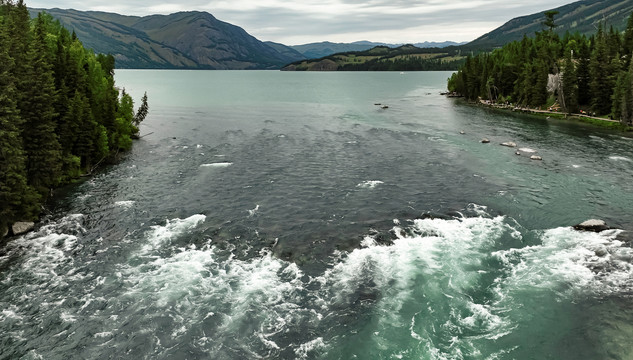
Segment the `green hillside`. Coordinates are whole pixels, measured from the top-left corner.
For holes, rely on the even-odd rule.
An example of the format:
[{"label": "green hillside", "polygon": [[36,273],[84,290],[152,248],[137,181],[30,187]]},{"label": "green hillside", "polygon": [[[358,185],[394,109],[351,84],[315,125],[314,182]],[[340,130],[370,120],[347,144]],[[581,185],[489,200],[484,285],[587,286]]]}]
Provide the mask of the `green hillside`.
[{"label": "green hillside", "polygon": [[[316,59],[299,61],[286,66],[281,70],[312,71],[361,70],[394,70],[399,71],[422,70],[456,70],[464,61],[464,55],[489,51],[511,42],[520,40],[525,36],[534,37],[536,32],[543,30],[544,12],[549,10],[545,9],[541,12],[513,19],[496,29],[467,44],[440,48],[420,48],[409,45],[390,50],[384,46],[379,46],[367,51],[346,51]],[[582,0],[550,10],[557,11],[555,33],[561,36],[568,32],[584,35],[593,35],[601,22],[607,29],[612,26],[620,32],[626,28],[627,19],[633,10],[633,1],[615,0]],[[338,45],[324,43],[320,46]],[[307,48],[295,48],[304,52]]]},{"label": "green hillside", "polygon": [[[568,32],[573,33],[577,32],[583,35],[589,35],[595,33],[599,23],[603,22],[607,28],[611,26],[621,31],[625,30],[627,18],[633,10],[633,1],[627,0],[582,0],[553,9],[559,12],[555,19],[558,26],[554,31],[561,36]],[[512,19],[502,26],[478,38],[464,47],[470,49],[483,49],[503,46],[509,42],[521,40],[524,34],[532,38],[537,31],[543,30],[544,12],[551,9],[545,9],[541,12]]]},{"label": "green hillside", "polygon": [[405,45],[397,48],[392,48],[385,46],[377,46],[369,50],[364,51],[340,53],[317,59],[298,61],[281,68],[285,71],[417,71],[440,70],[456,70],[463,62],[465,57],[460,55],[459,50],[447,51],[443,49],[433,48],[422,49],[411,45]]},{"label": "green hillside", "polygon": [[[51,9],[45,11],[60,21],[63,26],[75,32],[85,45],[98,53],[108,53],[114,55],[118,67],[123,68],[217,69],[277,69],[290,62],[305,58],[301,54],[288,47],[278,44],[274,46],[261,42],[239,27],[218,20],[207,12],[184,12],[168,15],[155,15],[143,17],[127,16],[101,12]],[[43,9],[32,9],[32,17]]]},{"label": "green hillside", "polygon": [[[299,45],[293,45],[289,47],[300,53],[308,59],[315,59],[325,57],[337,53],[357,51],[365,51],[373,48],[377,46],[387,46],[393,48],[403,45],[401,44],[395,44],[379,43],[367,41],[359,41],[351,43],[334,43],[325,41],[325,42],[312,43]],[[460,45],[460,43],[448,41],[444,42],[425,42],[412,44],[419,48],[441,48]]]}]

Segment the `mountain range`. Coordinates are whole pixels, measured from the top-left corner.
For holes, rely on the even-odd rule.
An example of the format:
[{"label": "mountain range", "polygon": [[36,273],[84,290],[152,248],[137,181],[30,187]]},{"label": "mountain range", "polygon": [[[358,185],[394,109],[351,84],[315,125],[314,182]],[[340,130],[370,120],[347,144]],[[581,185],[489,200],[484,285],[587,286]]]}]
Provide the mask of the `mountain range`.
[{"label": "mountain range", "polygon": [[[284,45],[262,42],[250,35],[240,27],[218,20],[207,12],[181,12],[169,15],[156,15],[141,17],[120,15],[112,13],[54,9],[44,10],[60,21],[63,26],[74,31],[85,46],[99,53],[109,53],[115,55],[118,68],[170,68],[239,70],[246,69],[277,69],[286,64],[304,58],[300,53]],[[30,14],[34,15],[44,9],[32,9]]]},{"label": "mountain range", "polygon": [[[85,46],[99,53],[114,54],[118,68],[201,69],[278,69],[287,64],[307,59],[318,59],[338,53],[368,50],[376,46],[399,47],[400,45],[369,42],[339,43],[324,42],[291,46],[270,42],[263,42],[250,35],[242,28],[219,20],[209,13],[196,11],[175,13],[170,15],[130,16],[102,12],[53,9],[44,10],[60,21],[63,26],[74,31]],[[633,0],[582,0],[553,9],[559,12],[554,21],[559,25],[555,30],[561,35],[567,31],[587,34],[594,33],[600,22],[620,30],[625,28],[627,19],[633,10]],[[460,56],[465,53],[489,50],[520,39],[525,35],[530,36],[543,28],[543,12],[513,19],[496,29],[467,44],[459,44],[450,42],[412,44],[420,48],[444,48],[440,51],[424,51],[424,53],[445,53],[451,56]],[[32,16],[45,9],[31,9]]]},{"label": "mountain range", "polygon": [[[633,1],[629,0],[582,0],[552,9],[559,12],[555,17],[556,28],[555,32],[561,35],[568,31],[572,33],[578,32],[587,35],[595,33],[600,23],[607,27],[612,26],[616,29],[621,31],[626,28],[627,19],[633,11]],[[525,34],[529,36],[543,29],[542,23],[544,19],[543,12],[515,18],[498,28],[465,45],[468,48],[483,49],[499,47],[509,42],[520,40]]]},{"label": "mountain range", "polygon": [[[327,42],[312,43],[301,45],[294,45],[290,47],[296,50],[308,59],[313,59],[320,58],[338,53],[357,51],[365,51],[373,48],[377,46],[386,46],[392,48],[396,48],[407,44],[392,44],[366,41],[360,41],[349,43],[334,43],[325,41]],[[458,43],[450,41],[444,42],[425,42],[412,44],[408,44],[420,48],[443,48],[449,46],[458,46],[466,43]]]}]

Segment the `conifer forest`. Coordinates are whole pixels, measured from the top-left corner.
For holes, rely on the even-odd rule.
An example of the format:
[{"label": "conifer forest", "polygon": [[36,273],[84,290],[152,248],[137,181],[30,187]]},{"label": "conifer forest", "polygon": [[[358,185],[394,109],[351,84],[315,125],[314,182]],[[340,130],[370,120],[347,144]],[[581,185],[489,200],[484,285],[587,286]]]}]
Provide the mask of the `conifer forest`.
[{"label": "conifer forest", "polygon": [[554,19],[556,11],[545,12],[544,29],[531,38],[525,37],[520,41],[513,42],[491,52],[469,56],[461,69],[450,78],[448,84],[449,90],[460,94],[471,100],[482,98],[492,102],[537,108],[555,108],[566,113],[591,113],[598,116],[608,116],[629,126],[633,120],[633,63],[631,59],[633,52],[633,14],[629,19],[627,27],[623,33],[601,23],[595,34],[589,36],[567,33],[561,37],[553,31],[556,26]]},{"label": "conifer forest", "polygon": [[92,172],[100,165],[116,160],[118,154],[131,148],[133,139],[138,133],[138,126],[147,113],[147,96],[135,115],[132,98],[122,90],[116,88],[114,82],[115,58],[110,55],[95,54],[84,48],[78,38],[63,27],[49,15],[42,13],[32,20],[24,2],[0,0],[0,231],[4,232],[12,222],[37,218],[52,189]]}]

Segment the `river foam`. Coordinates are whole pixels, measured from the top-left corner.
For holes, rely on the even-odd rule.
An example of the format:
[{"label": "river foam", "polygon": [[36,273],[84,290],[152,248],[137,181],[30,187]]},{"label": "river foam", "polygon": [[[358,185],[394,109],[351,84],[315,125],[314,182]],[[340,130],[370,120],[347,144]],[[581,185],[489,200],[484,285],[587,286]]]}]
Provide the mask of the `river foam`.
[{"label": "river foam", "polygon": [[629,158],[624,156],[610,156],[609,159],[615,161],[620,161],[631,162],[633,161]]},{"label": "river foam", "polygon": [[212,163],[204,164],[200,165],[200,167],[207,168],[225,168],[230,166],[234,164],[230,162],[219,162],[217,163]]},{"label": "river foam", "polygon": [[357,187],[367,189],[373,189],[382,184],[384,184],[384,182],[377,180],[367,180],[369,181],[365,181],[357,185]]},{"label": "river foam", "polygon": [[[142,233],[136,250],[131,251],[128,260],[86,284],[81,293],[64,293],[69,283],[77,285],[92,275],[73,264],[73,252],[82,249],[83,215],[71,216],[15,241],[10,249],[23,252],[26,260],[18,266],[33,277],[33,284],[21,294],[13,294],[14,302],[28,294],[52,304],[34,315],[13,304],[2,303],[1,323],[13,326],[8,336],[14,339],[31,337],[32,321],[53,321],[55,330],[78,340],[76,333],[90,319],[89,344],[105,351],[125,351],[130,336],[146,345],[144,352],[159,358],[171,358],[193,353],[218,358],[406,358],[442,359],[505,358],[517,356],[516,338],[526,336],[524,328],[538,329],[545,336],[556,337],[572,328],[546,322],[537,326],[526,310],[543,303],[552,307],[539,310],[544,320],[584,299],[631,293],[633,273],[631,249],[616,239],[619,232],[585,233],[566,227],[534,231],[523,229],[516,221],[502,216],[490,217],[483,206],[472,205],[463,211],[479,216],[394,221],[393,240],[387,245],[375,235],[365,235],[358,249],[333,253],[324,272],[307,276],[297,264],[276,258],[267,247],[254,257],[242,257],[235,250],[238,244],[221,242],[212,236],[192,241],[208,218],[203,214],[171,219]],[[15,280],[10,276],[1,278],[4,286]]]},{"label": "river foam", "polygon": [[[276,258],[265,250],[259,258],[239,259],[216,247],[211,238],[203,247],[189,246],[178,250],[169,257],[160,257],[139,267],[127,269],[129,297],[152,299],[153,306],[177,310],[183,331],[174,338],[186,338],[192,335],[189,329],[211,322],[216,324],[219,340],[240,343],[235,353],[218,351],[217,357],[236,353],[262,356],[280,356],[290,350],[297,358],[311,358],[318,354],[370,356],[361,349],[356,352],[341,352],[344,343],[360,341],[360,334],[336,334],[349,316],[357,317],[353,322],[372,321],[375,330],[371,337],[378,346],[395,342],[414,349],[432,350],[432,359],[449,359],[487,354],[493,357],[501,351],[512,355],[513,347],[500,350],[493,344],[512,335],[524,320],[518,309],[531,303],[524,295],[538,289],[551,293],[552,301],[565,302],[584,296],[600,296],[631,288],[630,250],[615,239],[616,231],[599,234],[578,232],[570,228],[559,228],[536,232],[541,243],[518,248],[506,246],[524,242],[525,230],[508,218],[483,216],[486,208],[473,205],[469,211],[479,213],[478,217],[447,219],[421,219],[396,223],[392,231],[396,237],[391,246],[380,245],[372,236],[366,236],[360,249],[333,254],[330,269],[315,277],[306,277],[297,265]],[[175,219],[149,233],[150,242],[159,246],[154,249],[169,245],[164,240],[182,236],[205,220],[198,215],[183,220]],[[423,352],[409,350],[405,356],[422,356]],[[303,341],[289,343],[287,333]],[[243,326],[252,327],[253,333],[242,333]],[[305,327],[313,336],[300,335]],[[370,308],[374,310],[369,318],[363,313]],[[463,332],[473,334],[464,338]],[[482,286],[488,290],[481,294]]]}]

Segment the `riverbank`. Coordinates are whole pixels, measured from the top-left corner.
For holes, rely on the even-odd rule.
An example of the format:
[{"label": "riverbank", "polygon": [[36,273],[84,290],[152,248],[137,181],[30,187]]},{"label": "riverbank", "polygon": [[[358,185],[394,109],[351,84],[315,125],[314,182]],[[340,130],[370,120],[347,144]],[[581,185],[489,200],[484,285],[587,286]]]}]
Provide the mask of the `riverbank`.
[{"label": "riverbank", "polygon": [[590,116],[586,114],[572,113],[568,114],[555,111],[536,109],[525,107],[520,107],[512,105],[499,104],[491,103],[490,101],[481,99],[475,103],[471,103],[479,106],[483,106],[504,111],[509,111],[549,118],[552,118],[576,121],[593,125],[599,127],[613,129],[630,132],[633,131],[633,127],[628,125],[623,125],[620,121],[602,117]]}]

